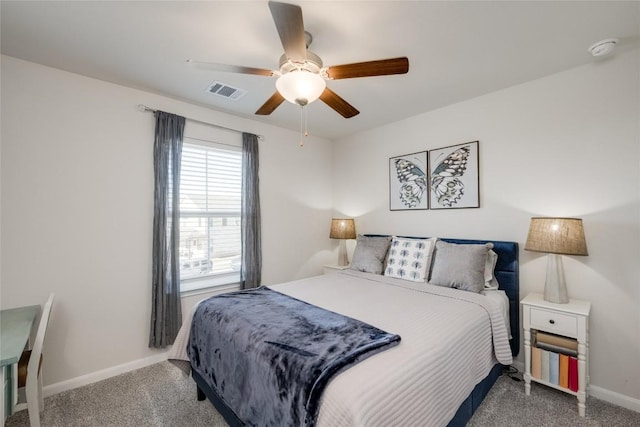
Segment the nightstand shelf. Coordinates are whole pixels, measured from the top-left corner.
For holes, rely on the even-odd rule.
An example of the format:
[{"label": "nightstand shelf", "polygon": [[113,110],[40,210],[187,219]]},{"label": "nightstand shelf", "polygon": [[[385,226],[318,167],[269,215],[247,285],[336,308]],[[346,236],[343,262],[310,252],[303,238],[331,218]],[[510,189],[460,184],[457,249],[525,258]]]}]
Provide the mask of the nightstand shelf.
[{"label": "nightstand shelf", "polygon": [[324,265],[323,268],[323,273],[326,274],[331,274],[339,272],[350,268],[350,265],[343,266],[337,265]]},{"label": "nightstand shelf", "polygon": [[[530,294],[521,301],[523,309],[525,368],[524,378],[525,382],[525,394],[530,395],[532,381],[545,385],[575,396],[578,400],[578,411],[580,416],[585,416],[587,387],[589,379],[588,370],[588,328],[591,303],[587,301],[571,299],[568,304],[556,304],[545,301],[542,294]],[[568,345],[560,346],[558,350],[549,347],[548,340],[545,349],[544,344],[539,344],[542,350],[547,350],[551,355],[556,354],[560,358],[573,343],[577,356],[572,358],[577,369],[576,376],[577,384],[576,391],[561,386],[543,378],[537,378],[532,375],[532,346],[536,346],[531,338],[539,333],[548,338],[554,338]],[[560,369],[556,365],[555,369]]]}]

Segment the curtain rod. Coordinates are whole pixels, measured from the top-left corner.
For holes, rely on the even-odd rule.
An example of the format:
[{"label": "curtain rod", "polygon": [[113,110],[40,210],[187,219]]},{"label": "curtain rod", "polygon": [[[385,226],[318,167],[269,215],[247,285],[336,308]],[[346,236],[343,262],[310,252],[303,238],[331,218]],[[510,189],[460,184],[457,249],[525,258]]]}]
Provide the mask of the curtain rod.
[{"label": "curtain rod", "polygon": [[[217,128],[234,132],[243,134],[243,131],[227,127],[206,122],[200,120],[194,119],[187,117],[184,119],[194,122],[210,126]],[[138,104],[139,111],[144,112],[151,112],[155,113],[157,110],[149,107],[143,104]],[[257,135],[259,139],[263,139],[263,135]]]}]

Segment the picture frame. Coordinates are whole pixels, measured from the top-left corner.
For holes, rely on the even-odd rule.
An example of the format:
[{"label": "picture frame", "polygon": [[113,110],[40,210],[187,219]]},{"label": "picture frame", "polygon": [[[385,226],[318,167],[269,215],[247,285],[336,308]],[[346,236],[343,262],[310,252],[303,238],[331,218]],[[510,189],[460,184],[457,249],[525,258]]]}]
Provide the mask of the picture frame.
[{"label": "picture frame", "polygon": [[428,167],[428,151],[423,151],[389,158],[389,189],[390,211],[405,210],[423,210],[429,208],[428,185],[427,169]]},{"label": "picture frame", "polygon": [[479,140],[466,143],[430,150],[428,154],[429,164],[429,205],[431,210],[443,209],[480,208],[479,169]]}]

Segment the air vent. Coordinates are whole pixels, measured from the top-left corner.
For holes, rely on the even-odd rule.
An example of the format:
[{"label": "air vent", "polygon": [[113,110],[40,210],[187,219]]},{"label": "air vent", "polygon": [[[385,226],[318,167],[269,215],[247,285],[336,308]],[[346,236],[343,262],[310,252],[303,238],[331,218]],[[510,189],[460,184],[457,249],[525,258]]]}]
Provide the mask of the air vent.
[{"label": "air vent", "polygon": [[238,100],[248,92],[248,91],[237,88],[228,85],[217,81],[214,81],[207,89],[207,91],[218,96],[233,100]]}]

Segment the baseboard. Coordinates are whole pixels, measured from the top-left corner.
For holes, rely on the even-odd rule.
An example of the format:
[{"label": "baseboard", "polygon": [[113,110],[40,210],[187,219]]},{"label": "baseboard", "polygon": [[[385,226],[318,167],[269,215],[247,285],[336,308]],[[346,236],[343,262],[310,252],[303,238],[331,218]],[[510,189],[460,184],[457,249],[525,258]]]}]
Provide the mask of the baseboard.
[{"label": "baseboard", "polygon": [[[588,388],[588,394],[596,398],[618,406],[638,412],[640,412],[640,399],[636,399],[598,386],[590,384]],[[519,372],[524,372],[524,363],[514,360],[512,366],[516,368]]]},{"label": "baseboard", "polygon": [[73,389],[103,380],[131,371],[138,369],[167,360],[167,353],[164,352],[159,354],[148,357],[112,367],[102,370],[67,380],[49,385],[43,387],[43,396],[46,397],[57,394],[61,392]]},{"label": "baseboard", "polygon": [[640,400],[600,387],[592,385],[589,385],[588,391],[589,395],[601,400],[611,403],[615,405],[629,409],[640,413]]}]

